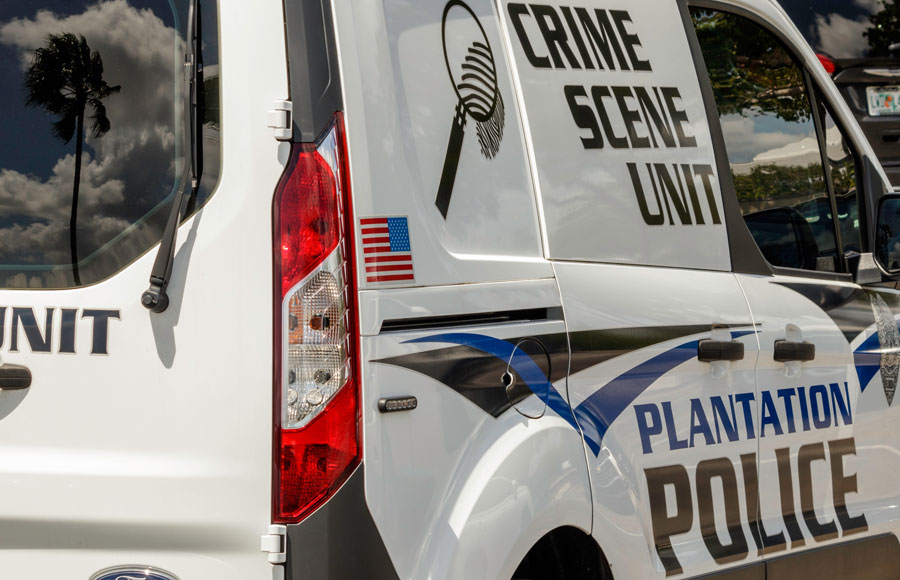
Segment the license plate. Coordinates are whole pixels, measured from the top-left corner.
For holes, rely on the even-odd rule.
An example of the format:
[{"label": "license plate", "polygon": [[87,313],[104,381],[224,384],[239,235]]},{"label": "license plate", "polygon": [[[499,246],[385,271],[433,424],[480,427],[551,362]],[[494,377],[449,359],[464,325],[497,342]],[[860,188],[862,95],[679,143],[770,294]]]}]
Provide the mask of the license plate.
[{"label": "license plate", "polygon": [[900,115],[900,86],[881,86],[877,87],[867,87],[866,89],[868,112],[870,116],[896,115]]}]

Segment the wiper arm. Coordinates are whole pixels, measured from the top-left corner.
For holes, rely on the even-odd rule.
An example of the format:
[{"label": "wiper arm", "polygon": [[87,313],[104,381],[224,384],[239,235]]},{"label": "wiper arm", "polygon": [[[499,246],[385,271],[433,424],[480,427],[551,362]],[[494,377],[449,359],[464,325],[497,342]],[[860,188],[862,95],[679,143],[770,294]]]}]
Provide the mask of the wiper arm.
[{"label": "wiper arm", "polygon": [[203,150],[202,137],[203,115],[203,72],[200,7],[200,0],[191,0],[188,22],[188,49],[185,56],[185,66],[189,77],[186,81],[189,91],[189,100],[186,118],[188,129],[190,157],[190,183],[188,183],[188,171],[184,172],[175,196],[150,276],[150,286],[142,293],[141,304],[153,312],[159,313],[166,310],[169,304],[167,289],[170,280],[174,258],[177,230],[185,214],[185,197],[190,186],[189,200],[194,200],[198,192],[203,171]]}]

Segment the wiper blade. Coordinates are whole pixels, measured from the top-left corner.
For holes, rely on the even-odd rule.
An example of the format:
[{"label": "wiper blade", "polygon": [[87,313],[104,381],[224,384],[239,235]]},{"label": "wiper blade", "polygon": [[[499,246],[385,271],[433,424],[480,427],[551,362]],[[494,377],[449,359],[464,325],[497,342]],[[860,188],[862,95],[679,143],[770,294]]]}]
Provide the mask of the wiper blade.
[{"label": "wiper blade", "polygon": [[189,138],[190,164],[189,171],[183,172],[163,234],[150,277],[150,286],[142,294],[141,303],[152,312],[160,313],[166,310],[169,304],[167,289],[170,280],[174,258],[177,231],[185,214],[185,197],[190,205],[196,199],[203,171],[203,150],[202,135],[204,98],[203,93],[203,69],[201,31],[200,0],[192,0],[189,8],[188,29],[188,45],[185,57],[185,66],[188,76],[185,85],[188,89],[189,102],[186,108],[186,125],[190,128],[186,133]]}]

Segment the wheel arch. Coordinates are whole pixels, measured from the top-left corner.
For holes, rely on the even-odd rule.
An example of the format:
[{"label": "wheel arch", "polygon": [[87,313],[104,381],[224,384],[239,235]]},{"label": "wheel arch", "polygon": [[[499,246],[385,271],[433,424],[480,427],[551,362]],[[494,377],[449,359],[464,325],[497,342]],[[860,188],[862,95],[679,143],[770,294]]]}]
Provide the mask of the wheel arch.
[{"label": "wheel arch", "polygon": [[527,552],[511,576],[512,580],[527,580],[538,578],[545,580],[612,580],[613,576],[608,560],[600,545],[590,534],[576,527],[570,526],[562,526],[552,530],[540,538]]},{"label": "wheel arch", "polygon": [[433,577],[454,578],[489,577],[510,578],[522,559],[541,538],[557,528],[570,527],[584,534],[590,534],[592,515],[590,487],[580,435],[560,418],[545,417],[531,425],[509,416],[518,425],[496,440],[485,453],[476,453],[477,461],[465,469],[466,476],[458,481],[453,494],[446,504],[425,549],[427,555],[418,562],[433,573]]}]

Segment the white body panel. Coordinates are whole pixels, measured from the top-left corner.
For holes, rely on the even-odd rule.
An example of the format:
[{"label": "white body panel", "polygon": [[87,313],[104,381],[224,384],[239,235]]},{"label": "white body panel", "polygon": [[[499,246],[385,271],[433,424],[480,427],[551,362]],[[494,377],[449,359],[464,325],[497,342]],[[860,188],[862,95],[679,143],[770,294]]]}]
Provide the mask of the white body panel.
[{"label": "white body panel", "polygon": [[[363,290],[360,295],[363,371],[364,448],[367,502],[400,578],[508,578],[529,549],[542,535],[563,524],[590,530],[590,494],[579,433],[549,409],[539,420],[524,417],[511,407],[495,418],[438,380],[407,368],[373,361],[406,356],[453,345],[407,343],[441,332],[382,332],[383,322],[537,308],[559,308],[559,296],[551,265],[543,257],[535,199],[516,102],[494,6],[488,1],[469,3],[484,28],[497,67],[499,92],[505,105],[505,125],[498,155],[488,160],[479,151],[472,118],[467,120],[453,194],[446,220],[434,206],[456,99],[440,43],[443,3],[408,4],[391,2],[361,6],[336,2],[335,10],[344,84],[355,214],[360,218],[371,215],[408,215],[417,289]],[[565,325],[557,321],[445,329],[452,332],[503,338],[565,334]],[[380,414],[376,406],[380,397],[417,396],[418,406],[414,413]],[[450,28],[461,26],[458,15],[450,15]],[[553,386],[565,397],[565,380]],[[499,389],[501,370],[492,376]]]},{"label": "white body panel", "polygon": [[[598,68],[596,54],[587,49],[591,67],[580,53],[564,59],[557,44],[551,51],[536,22],[553,16],[561,26],[570,2],[541,3],[547,14],[524,10],[525,2],[502,2],[508,38],[518,71],[540,188],[548,240],[547,254],[552,258],[724,270],[730,268],[720,189],[701,94],[676,2],[619,2],[592,4],[608,11],[626,11],[630,19],[621,21],[627,32],[638,39],[629,47],[635,54],[629,57],[623,41],[616,49],[623,53]],[[641,109],[632,87],[645,89],[649,100],[666,122],[671,138],[667,145],[648,115],[627,125],[623,115],[641,116]],[[658,172],[665,171],[673,189],[663,191]],[[637,229],[644,233],[638,240],[631,234]],[[574,122],[576,106],[583,119]],[[671,54],[682,54],[683,58],[672,59]],[[691,176],[686,182],[684,168]],[[688,246],[692,252],[679,251]]]},{"label": "white body panel", "polygon": [[[675,470],[685,470],[690,480],[690,529],[669,539],[677,561],[686,577],[718,569],[704,543],[696,492],[695,471],[700,460],[725,457],[739,466],[741,454],[757,452],[757,441],[748,437],[745,415],[739,414],[737,442],[722,441],[718,426],[711,430],[712,443],[692,427],[703,423],[693,415],[692,400],[698,400],[712,425],[711,399],[754,393],[757,346],[747,305],[733,274],[595,264],[573,264],[555,263],[572,344],[573,367],[569,379],[570,400],[586,439],[601,444],[599,450],[588,441],[587,450],[594,500],[594,536],[601,546],[616,546],[605,550],[616,578],[665,578],[666,571],[657,555],[656,544],[668,538],[658,538],[651,512],[647,470],[665,467],[664,479]],[[733,337],[744,344],[744,357],[741,361],[708,363],[697,361],[697,339],[729,340]],[[722,487],[712,487],[717,534],[727,543]],[[675,514],[673,486],[667,485],[665,506],[654,511]],[[752,407],[746,417],[754,426],[758,418]],[[755,556],[746,555],[735,563],[751,564]],[[596,359],[579,365],[580,357]],[[713,331],[713,325],[729,327]]]},{"label": "white body panel", "polygon": [[[27,395],[0,423],[0,568],[7,578],[35,577],[35,554],[40,554],[39,578],[87,578],[104,567],[132,564],[154,565],[175,572],[181,580],[271,578],[271,567],[259,550],[259,537],[270,524],[271,452],[271,196],[286,159],[266,126],[265,115],[274,100],[287,96],[282,15],[280,3],[225,3],[221,5],[222,111],[223,168],[220,185],[207,206],[181,227],[170,293],[174,300],[164,314],[151,314],[140,303],[156,252],[156,247],[109,280],[84,289],[60,291],[0,291],[0,304],[32,307],[41,326],[47,308],[55,308],[52,353],[32,353],[20,329],[19,352],[11,352],[8,321],[1,361],[30,366],[34,379]],[[109,356],[91,355],[91,320],[77,315],[76,354],[58,354],[60,308],[100,308],[118,310],[120,319],[109,320]]]},{"label": "white body panel", "polygon": [[[440,335],[462,333],[469,337],[488,336],[504,340],[527,336],[564,335],[565,329],[562,321],[545,321],[424,331],[389,332],[363,340],[363,359],[371,361],[364,372],[364,411],[367,502],[401,578],[434,578],[509,577],[530,547],[544,534],[564,524],[590,530],[590,496],[580,433],[550,408],[538,419],[529,419],[510,407],[495,417],[455,392],[453,378],[439,374],[429,377],[411,361],[424,350],[463,344],[441,340]],[[362,292],[362,304],[377,300],[399,321],[417,314],[446,315],[458,312],[492,312],[527,302],[531,307],[560,305],[554,280],[514,283],[474,285],[466,288],[468,300],[444,302],[427,299],[428,294],[441,294],[441,289]],[[376,403],[381,397],[416,396],[419,405],[414,413],[380,414]],[[456,369],[460,382],[480,381],[481,375],[472,365],[489,364],[474,358]],[[487,375],[500,389],[501,370]],[[553,385],[564,398],[565,381]],[[521,407],[533,406],[535,395]],[[430,338],[424,345],[411,342]],[[409,538],[424,538],[423,542],[411,542]],[[400,308],[408,300],[407,310]]]},{"label": "white body panel", "polygon": [[[734,274],[714,139],[676,0],[553,0],[539,5],[559,16],[572,7],[629,12],[616,37],[634,36],[630,49],[600,67],[585,67],[584,51],[567,55],[547,44],[533,4],[506,0],[457,0],[356,2],[331,1],[351,180],[352,224],[359,326],[360,415],[365,504],[397,577],[428,580],[509,579],[541,537],[566,526],[596,539],[617,580],[702,576],[853,539],[900,532],[898,410],[885,405],[887,366],[861,372],[879,329],[875,292],[846,281]],[[181,580],[267,580],[292,567],[273,568],[258,547],[272,520],[273,390],[272,197],[292,147],[275,140],[265,113],[289,94],[284,2],[220,2],[222,171],[219,186],[207,204],[180,228],[168,311],[153,315],[139,304],[158,247],[102,283],[74,290],[0,290],[0,362],[27,365],[35,377],[28,392],[0,392],[0,577],[17,579],[37,577],[87,579],[107,566],[148,565],[170,570]],[[491,144],[470,112],[464,119],[458,159],[450,153],[461,95],[443,46],[445,18],[451,47],[466,54],[472,29],[484,31],[503,104],[502,134]],[[763,392],[842,384],[852,421],[844,421],[833,398],[829,426],[768,436]],[[361,219],[406,217],[414,280],[369,280]],[[768,21],[796,46],[860,155],[875,156],[811,51],[774,1],[731,0],[730,4]],[[813,457],[808,486],[818,524],[866,516],[866,526],[814,538],[800,511],[805,499],[796,476],[801,448],[853,438],[856,452],[843,454],[840,482],[829,459]],[[773,458],[784,447],[795,477],[790,489],[803,540],[767,552],[753,543],[759,522],[769,535],[790,534],[781,497],[785,479]],[[31,309],[40,330],[51,312],[51,353],[32,352],[23,329],[11,336],[13,308]],[[815,342],[815,363],[774,362],[774,341],[785,338]],[[644,87],[672,130],[668,147],[633,92],[617,102],[615,88]],[[700,362],[699,340],[743,344],[740,360]],[[855,301],[840,315],[789,285],[799,283]],[[62,309],[77,309],[75,354],[59,353]],[[92,353],[101,325],[85,309],[115,311],[108,319],[108,354]],[[440,209],[441,184],[450,161],[457,163],[449,208]],[[384,413],[379,403],[391,397],[416,397],[415,410]],[[898,293],[879,288],[888,308],[900,311]],[[834,485],[845,486],[847,512],[841,515]],[[630,128],[621,107],[644,117]],[[779,406],[780,422],[792,412]]]},{"label": "white body panel", "polygon": [[[883,435],[897,431],[900,415],[889,403],[881,383],[886,381],[877,367],[866,373],[866,361],[856,358],[867,349],[862,343],[878,332],[873,304],[880,303],[892,321],[896,316],[898,297],[896,291],[867,291],[854,284],[819,281],[800,277],[779,276],[772,279],[738,276],[754,312],[761,348],[757,374],[760,386],[760,466],[761,518],[769,536],[783,535],[787,543],[773,540],[772,557],[825,543],[896,531],[900,520],[897,487],[892,476],[900,470],[900,450],[894,440]],[[815,343],[815,358],[807,362],[779,362],[773,359],[776,339]],[[792,534],[787,520],[791,514],[779,487],[787,484],[787,474],[779,472],[779,452],[789,457],[793,503],[799,525]],[[843,477],[855,478],[854,490],[844,493]],[[804,503],[814,506],[814,517],[805,513]],[[837,514],[835,505],[846,504],[846,514]]]},{"label": "white body panel", "polygon": [[359,218],[370,216],[408,216],[416,286],[552,277],[548,263],[534,260],[542,255],[534,194],[524,148],[523,135],[494,8],[488,0],[469,3],[482,24],[493,53],[499,93],[505,105],[505,126],[496,157],[489,159],[480,153],[473,120],[467,119],[453,194],[446,219],[434,208],[457,97],[444,60],[441,39],[442,4],[390,2],[361,5],[342,2],[335,3],[338,45],[341,57],[355,214]]},{"label": "white body panel", "polygon": [[[676,2],[594,2],[590,8],[628,11],[627,32],[638,35],[637,58],[650,61],[652,70],[587,70],[544,42],[533,4],[506,2],[470,4],[483,25],[497,61],[507,110],[506,161],[485,161],[468,142],[462,152],[451,213],[443,221],[431,202],[446,147],[445,111],[454,103],[438,39],[444,1],[400,8],[391,2],[363,7],[336,6],[346,96],[356,215],[409,215],[418,288],[361,292],[366,480],[367,502],[400,578],[507,578],[540,535],[565,524],[591,531],[609,561],[616,578],[665,578],[672,561],[662,562],[647,473],[672,467],[685,472],[689,486],[678,491],[668,482],[655,518],[676,517],[676,496],[687,490],[689,526],[669,537],[680,577],[703,575],[762,562],[765,554],[755,542],[758,500],[764,525],[778,485],[764,459],[770,441],[759,439],[758,335],[771,343],[770,298],[756,300],[732,273],[718,173],[701,90]],[[385,332],[383,323],[556,305],[561,302],[571,350],[569,382],[553,385],[570,404],[577,427],[549,409],[541,419],[526,419],[510,408],[494,418],[448,387],[449,378],[421,362],[399,364],[430,352],[435,368],[457,355],[439,337],[457,333],[506,339],[560,332],[556,322]],[[683,132],[695,145],[674,137],[676,146],[634,147],[635,139],[663,136],[645,126],[630,136],[625,121],[615,113],[607,130],[590,90],[594,87],[676,87],[679,95],[666,115],[675,134],[673,114],[684,113]],[[589,399],[632,371],[646,379],[655,363],[683,346],[708,338],[744,344],[744,358],[733,362],[699,362],[694,354],[657,375],[614,415],[589,418]],[[698,203],[692,203],[688,182],[676,182],[684,212],[664,190],[656,164],[691,166]],[[592,109],[605,144],[584,145],[595,133],[574,121],[565,87],[586,87],[575,103]],[[829,101],[862,154],[871,153],[842,101],[827,85]],[[776,6],[754,2],[753,10],[803,47],[802,41]],[[420,405],[412,414],[379,415],[378,399],[414,395]],[[601,342],[621,330],[632,331],[640,347],[622,348]],[[469,194],[476,182],[492,188],[502,211]],[[460,212],[484,226],[476,238],[456,231]],[[580,362],[579,334],[607,333]],[[532,252],[531,212],[541,228],[545,261]],[[643,214],[628,163],[637,167],[646,204]],[[642,425],[636,408],[659,413],[659,425]],[[699,506],[701,471],[710,487],[708,507]],[[828,483],[821,479],[813,496],[827,504]],[[504,46],[514,79],[508,84],[499,46]],[[587,477],[580,474],[577,439],[583,442]],[[485,235],[499,222],[506,223],[502,240]],[[803,52],[812,75],[827,84],[821,72]],[[518,166],[527,152],[534,181]],[[612,147],[609,135],[627,139],[628,147]],[[709,168],[707,192],[697,167]],[[564,17],[564,1],[547,8]],[[760,360],[760,382],[771,370]],[[578,511],[592,501],[592,518]],[[887,521],[871,533],[894,530]],[[524,146],[511,138],[524,129]],[[604,350],[597,365],[584,362]],[[535,59],[546,58],[551,66],[535,66]],[[848,475],[860,463],[847,459]],[[732,430],[717,420],[730,417]],[[506,90],[516,91],[516,108]],[[541,461],[545,472],[531,471]],[[887,502],[888,492],[873,492]]]}]

